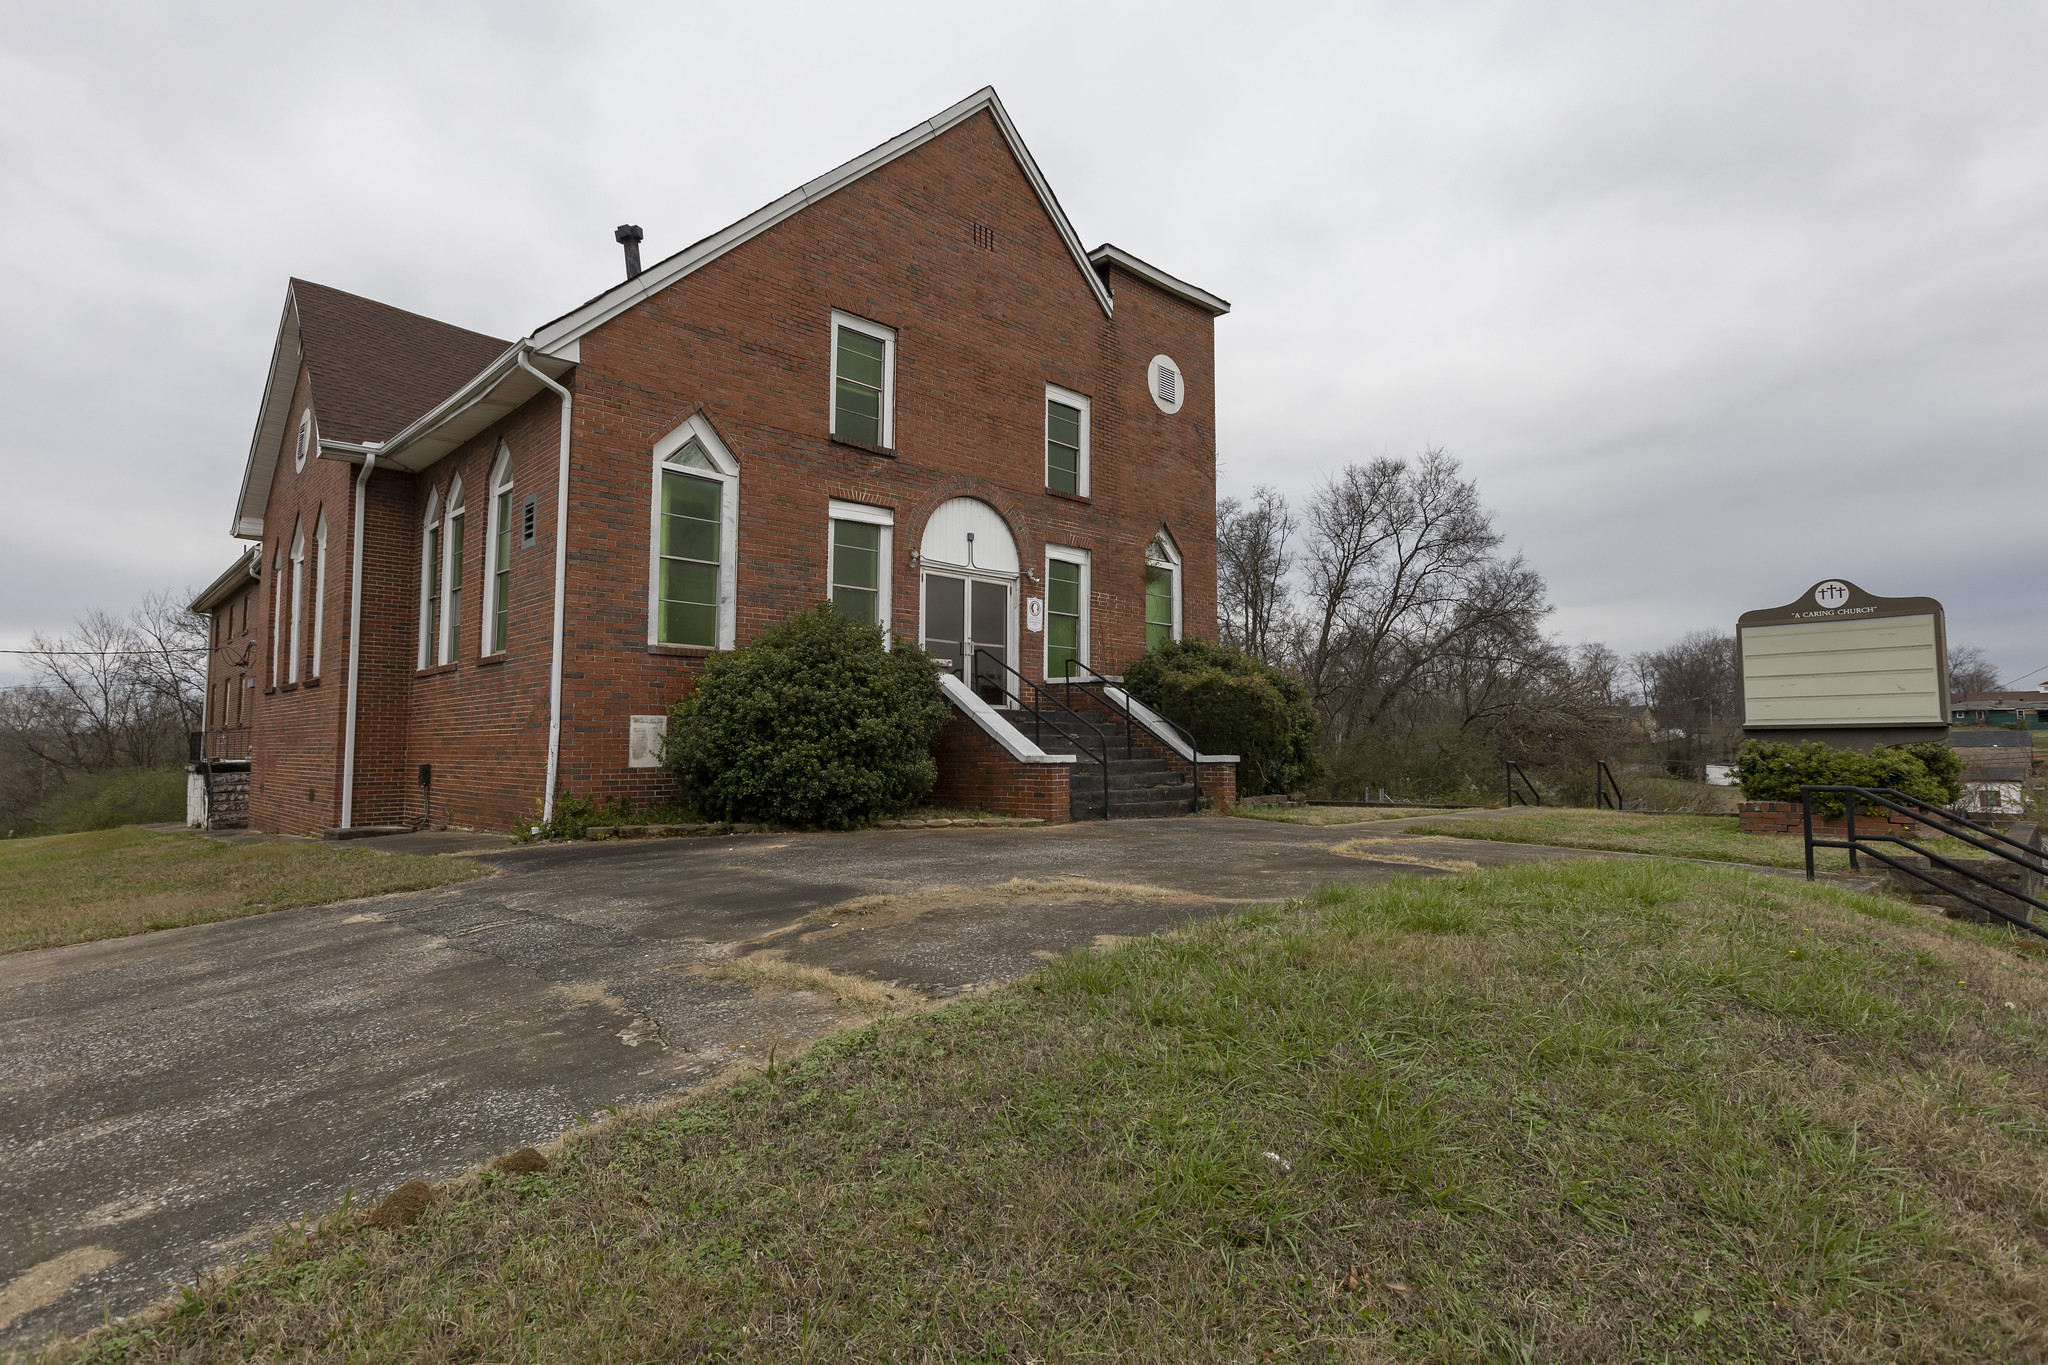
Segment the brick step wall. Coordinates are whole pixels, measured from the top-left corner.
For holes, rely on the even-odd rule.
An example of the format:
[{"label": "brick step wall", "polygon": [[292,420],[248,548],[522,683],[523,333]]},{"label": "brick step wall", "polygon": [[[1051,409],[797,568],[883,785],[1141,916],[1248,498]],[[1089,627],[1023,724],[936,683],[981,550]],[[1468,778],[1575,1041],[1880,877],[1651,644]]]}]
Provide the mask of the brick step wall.
[{"label": "brick step wall", "polygon": [[[1804,824],[1801,804],[1793,802],[1744,801],[1738,804],[1738,829],[1744,834],[1779,834],[1804,835]],[[1915,838],[1932,836],[1929,828],[1920,822],[1903,818],[1890,811],[1859,812],[1856,820],[1857,834],[1881,834]],[[1817,838],[1840,839],[1846,837],[1847,818],[1824,819],[1817,814],[1812,828]]]}]

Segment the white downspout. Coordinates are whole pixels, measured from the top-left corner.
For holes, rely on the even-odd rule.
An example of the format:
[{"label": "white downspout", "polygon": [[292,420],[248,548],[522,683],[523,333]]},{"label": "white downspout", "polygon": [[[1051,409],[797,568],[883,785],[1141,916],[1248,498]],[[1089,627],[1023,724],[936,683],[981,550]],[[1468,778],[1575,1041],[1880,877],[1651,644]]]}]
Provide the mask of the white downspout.
[{"label": "white downspout", "polygon": [[528,363],[529,346],[522,346],[516,355],[517,365],[560,396],[560,416],[553,616],[552,658],[550,681],[550,712],[546,779],[542,818],[544,824],[552,819],[558,777],[562,713],[566,580],[566,523],[568,511],[572,398],[570,391]]},{"label": "white downspout", "polygon": [[350,638],[340,820],[341,829],[352,829],[354,769],[356,745],[358,681],[359,676],[363,553],[367,482],[377,462],[377,449],[369,448],[356,480],[352,543]]}]

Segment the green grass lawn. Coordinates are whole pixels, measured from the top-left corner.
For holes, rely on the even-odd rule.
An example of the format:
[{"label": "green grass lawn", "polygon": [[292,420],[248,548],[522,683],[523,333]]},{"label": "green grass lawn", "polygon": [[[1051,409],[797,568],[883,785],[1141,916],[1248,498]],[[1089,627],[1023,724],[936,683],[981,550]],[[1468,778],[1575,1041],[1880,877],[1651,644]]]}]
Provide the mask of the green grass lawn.
[{"label": "green grass lawn", "polygon": [[[1582,809],[1538,809],[1494,818],[1476,818],[1413,826],[1406,833],[1627,852],[1772,866],[1804,868],[1804,844],[1802,836],[1742,834],[1733,816],[1636,814]],[[1922,840],[1923,846],[1952,857],[1984,857],[1980,851],[1953,839]],[[1849,868],[1847,850],[1816,849],[1817,869],[1846,872]],[[1864,869],[1881,874],[1883,867],[1865,860]]]},{"label": "green grass lawn", "polygon": [[252,844],[233,846],[195,834],[153,832],[131,826],[86,833],[0,841],[0,952],[54,946],[384,893],[434,887],[488,873],[470,860],[381,853],[326,844]]},{"label": "green grass lawn", "polygon": [[347,1212],[186,1293],[173,1307],[53,1349],[52,1360],[927,1361],[1984,1361],[2048,1355],[2048,968],[1998,934],[1886,901],[1728,867],[1589,860],[1345,887],[1097,952],[1074,952],[991,997],[850,1032],[729,1088],[570,1139],[547,1174],[465,1176],[406,1231],[372,1231]]},{"label": "green grass lawn", "polygon": [[1436,814],[1432,808],[1422,807],[1332,806],[1284,807],[1233,808],[1229,814],[1242,818],[1315,826],[1345,825]]}]

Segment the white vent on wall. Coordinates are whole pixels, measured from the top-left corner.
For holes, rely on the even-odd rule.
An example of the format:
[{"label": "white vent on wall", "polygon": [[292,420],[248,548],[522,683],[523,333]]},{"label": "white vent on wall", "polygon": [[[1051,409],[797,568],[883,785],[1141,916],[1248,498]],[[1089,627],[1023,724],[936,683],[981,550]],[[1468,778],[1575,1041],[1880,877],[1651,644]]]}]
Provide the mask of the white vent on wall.
[{"label": "white vent on wall", "polygon": [[295,469],[302,472],[308,457],[311,440],[312,420],[310,409],[303,412],[297,435],[295,458]]},{"label": "white vent on wall", "polygon": [[1156,354],[1148,365],[1148,386],[1153,400],[1161,411],[1170,415],[1179,412],[1185,397],[1185,382],[1179,366],[1171,357]]}]

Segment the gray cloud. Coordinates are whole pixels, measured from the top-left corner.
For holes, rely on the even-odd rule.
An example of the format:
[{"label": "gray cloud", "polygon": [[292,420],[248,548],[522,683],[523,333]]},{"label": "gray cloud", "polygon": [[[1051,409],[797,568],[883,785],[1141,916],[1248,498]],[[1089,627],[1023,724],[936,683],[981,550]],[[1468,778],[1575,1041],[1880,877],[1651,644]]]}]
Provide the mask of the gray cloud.
[{"label": "gray cloud", "polygon": [[2048,368],[2048,10],[1843,4],[1046,8],[992,13],[945,7],[356,6],[324,16],[273,6],[45,7],[13,16],[0,76],[0,295],[10,302],[0,442],[0,645],[163,584],[204,583],[236,553],[226,534],[285,281],[294,273],[499,335],[517,336],[609,283],[619,268],[611,225],[642,222],[652,257],[685,244],[990,81],[997,85],[1086,240],[1113,240],[1234,300],[1220,327],[1219,423],[1226,492],[1270,480],[1298,497],[1337,462],[1443,444],[1467,461],[1508,535],[1551,580],[1561,633],[1640,649],[1839,574],[1880,592],[1943,597],[1955,639],[1983,643],[2010,672],[2048,662],[2034,575]]}]

